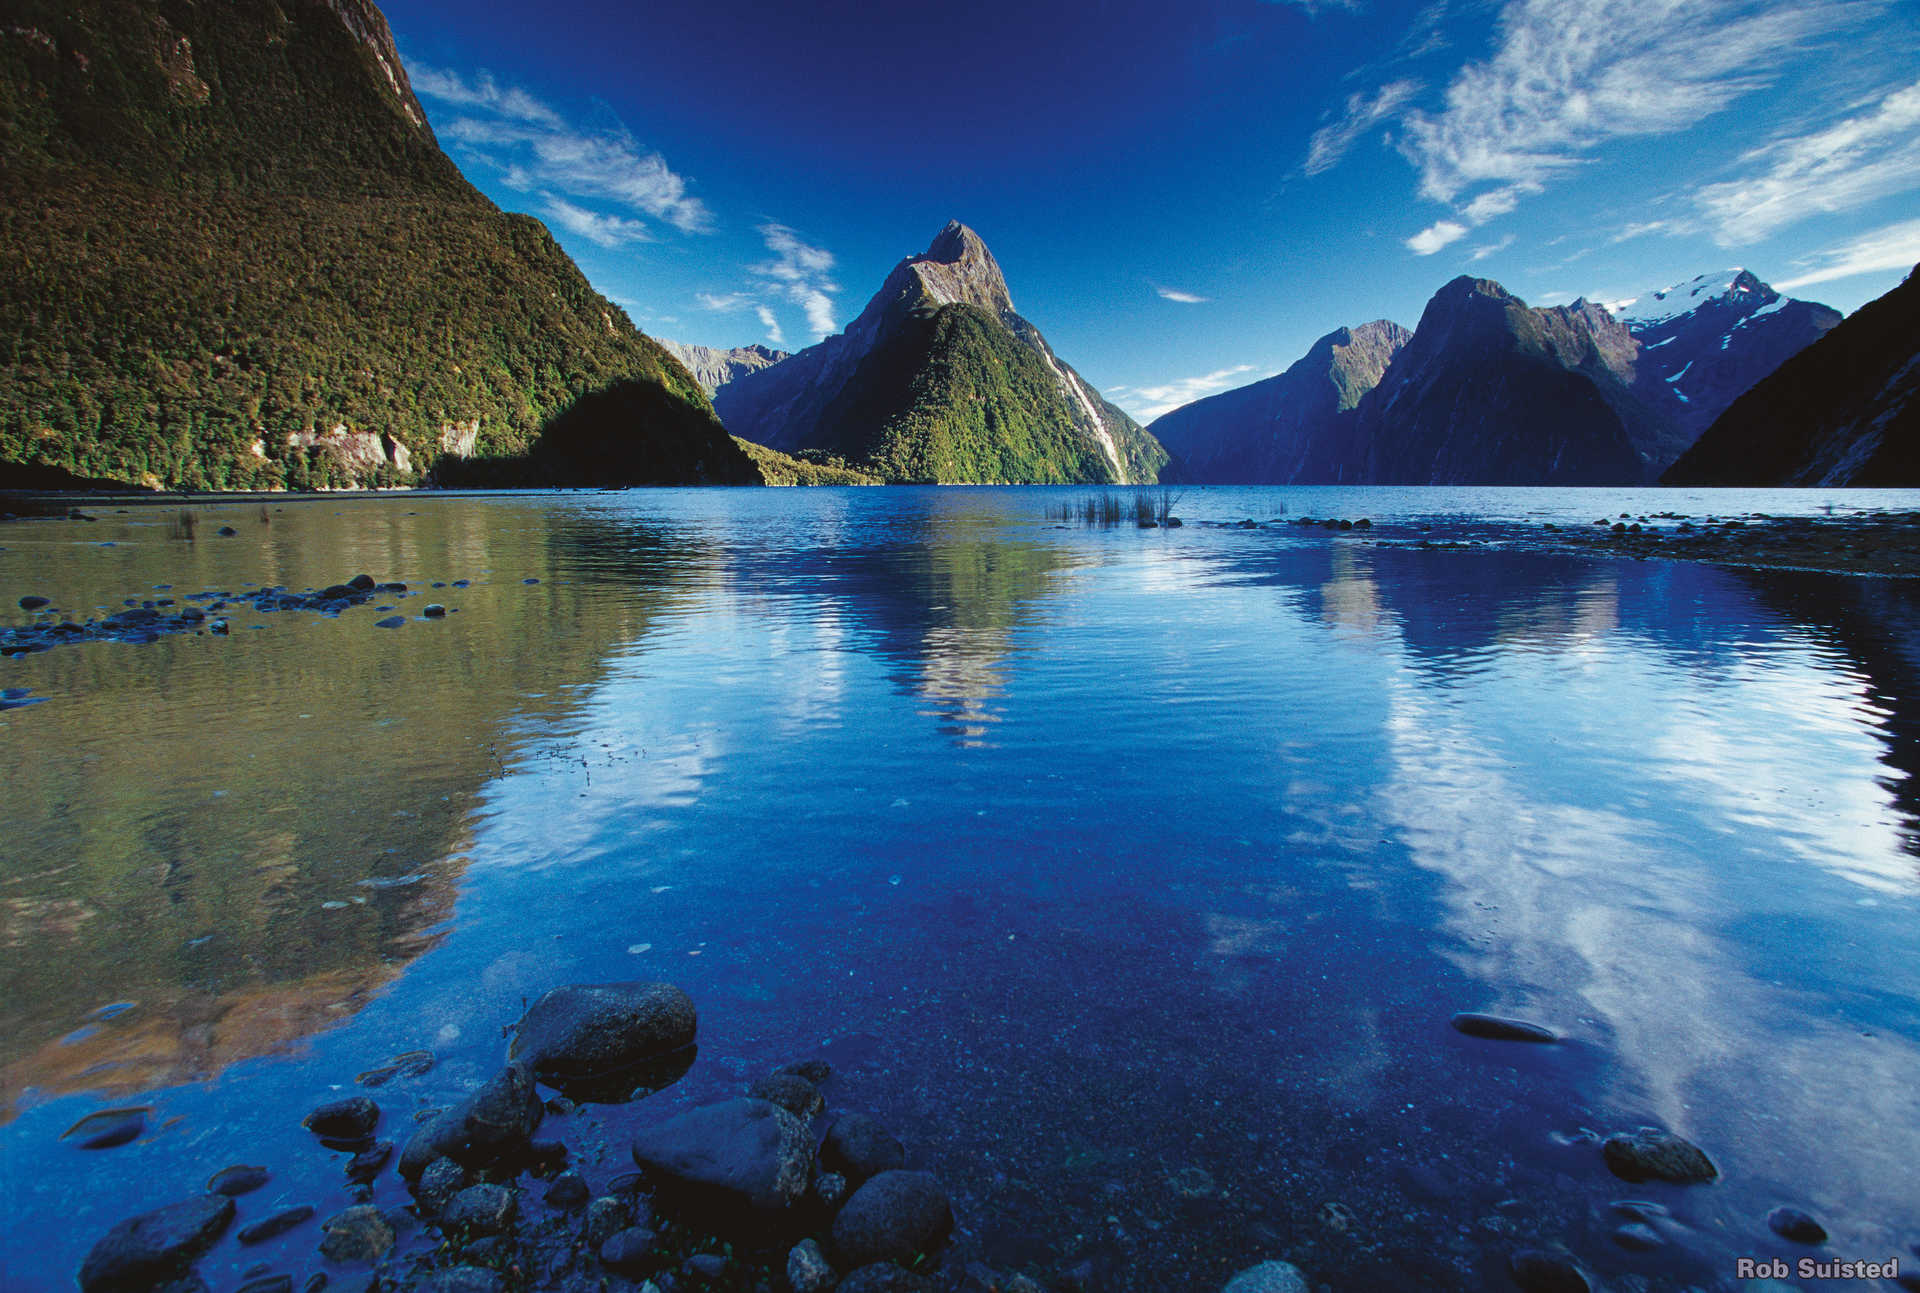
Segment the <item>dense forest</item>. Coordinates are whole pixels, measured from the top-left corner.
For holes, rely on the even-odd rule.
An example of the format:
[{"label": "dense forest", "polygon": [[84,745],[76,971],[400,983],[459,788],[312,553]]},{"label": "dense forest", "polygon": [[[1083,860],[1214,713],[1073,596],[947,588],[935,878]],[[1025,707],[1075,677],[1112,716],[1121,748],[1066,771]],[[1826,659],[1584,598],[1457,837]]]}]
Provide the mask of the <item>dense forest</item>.
[{"label": "dense forest", "polygon": [[[558,484],[759,480],[759,472],[722,429],[693,377],[590,286],[538,220],[501,212],[468,184],[432,138],[378,12],[361,0],[224,0],[218,3],[18,0],[0,50],[0,461],[152,486],[227,489],[404,484],[439,478]],[[564,422],[569,444],[558,453],[543,433]]]}]

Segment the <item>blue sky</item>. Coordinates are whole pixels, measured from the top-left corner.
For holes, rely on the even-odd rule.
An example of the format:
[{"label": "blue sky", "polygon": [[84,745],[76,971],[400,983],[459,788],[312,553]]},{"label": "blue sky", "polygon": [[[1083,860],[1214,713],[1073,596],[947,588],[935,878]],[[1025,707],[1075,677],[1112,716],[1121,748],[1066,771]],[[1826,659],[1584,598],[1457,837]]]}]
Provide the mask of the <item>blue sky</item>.
[{"label": "blue sky", "polygon": [[1849,311],[1896,285],[1920,256],[1920,5],[1900,0],[1117,0],[1106,3],[982,0],[963,6],[745,2],[724,6],[388,0],[384,7],[435,132],[469,177],[499,205],[542,217],[592,280],[651,334],[716,346],[769,342],[794,350],[851,321],[897,259],[921,251],[951,217],[976,227],[1006,269],[1016,305],[1087,378],[1144,422],[1172,405],[1283,369],[1327,330],[1384,316],[1413,327],[1432,291],[1461,272],[1497,279],[1533,304],[1622,299],[1711,270],[1742,264],[1782,289]]}]

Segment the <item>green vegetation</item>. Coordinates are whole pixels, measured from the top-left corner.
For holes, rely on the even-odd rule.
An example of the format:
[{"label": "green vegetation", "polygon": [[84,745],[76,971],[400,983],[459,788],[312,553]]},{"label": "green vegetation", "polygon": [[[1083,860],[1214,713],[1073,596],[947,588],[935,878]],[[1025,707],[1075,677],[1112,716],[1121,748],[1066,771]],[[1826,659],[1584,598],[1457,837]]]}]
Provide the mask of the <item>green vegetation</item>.
[{"label": "green vegetation", "polygon": [[[914,311],[866,358],[845,394],[822,418],[828,450],[893,482],[1063,483],[1114,480],[1113,468],[1099,448],[1076,429],[1056,373],[1037,350],[1019,340],[993,313],[966,303]],[[1113,420],[1125,429],[1118,446],[1130,479],[1151,479],[1166,459],[1158,445],[1114,409]]]},{"label": "green vegetation", "polygon": [[[592,288],[537,220],[500,212],[468,185],[426,129],[377,14],[364,41],[319,0],[195,4],[18,0],[0,37],[0,463],[156,487],[310,489],[425,481],[567,484],[759,479],[687,372]],[[544,443],[557,424],[568,444]]]},{"label": "green vegetation", "polygon": [[1156,490],[1143,488],[1124,493],[1106,492],[1086,495],[1082,498],[1048,505],[1046,515],[1051,519],[1074,521],[1087,526],[1109,527],[1129,523],[1145,528],[1182,524],[1172,512],[1179,496],[1165,487]]},{"label": "green vegetation", "polygon": [[767,485],[783,486],[846,485],[872,485],[884,483],[879,477],[848,465],[845,461],[817,450],[802,450],[792,455],[734,436],[735,444],[748,455]]}]

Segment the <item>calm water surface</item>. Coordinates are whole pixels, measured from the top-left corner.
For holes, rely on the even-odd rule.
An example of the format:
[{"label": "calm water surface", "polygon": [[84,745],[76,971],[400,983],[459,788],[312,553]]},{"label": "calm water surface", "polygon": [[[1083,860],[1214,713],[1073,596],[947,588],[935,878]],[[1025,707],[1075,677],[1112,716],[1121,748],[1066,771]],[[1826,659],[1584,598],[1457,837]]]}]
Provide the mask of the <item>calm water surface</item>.
[{"label": "calm water surface", "polygon": [[[229,1162],[275,1167],[242,1219],[296,1203],[346,1207],[340,1164],[298,1127],[300,1114],[393,1054],[429,1048],[437,1066],[378,1089],[390,1131],[496,1068],[522,1002],[563,981],[670,978],[701,1005],[701,1060],[669,1093],[552,1122],[596,1186],[624,1167],[625,1130],[817,1053],[836,1062],[833,1107],[877,1112],[954,1191],[961,1253],[1040,1272],[1091,1260],[1103,1289],[1211,1289],[1252,1261],[1284,1256],[1333,1289],[1500,1287],[1514,1247],[1563,1245],[1613,1288],[1731,1287],[1735,1256],[1800,1256],[1765,1228],[1769,1208],[1792,1202],[1826,1223],[1832,1256],[1920,1261],[1920,728],[1920,591],[1910,582],[1557,556],[1517,544],[1422,552],[1393,524],[1367,535],[1212,524],[1313,514],[1412,524],[1849,509],[1917,505],[1915,495],[1513,490],[1188,490],[1179,531],[1063,527],[1046,510],[1084,490],[701,491],[301,502],[203,509],[196,541],[170,538],[164,510],[0,529],[0,594],[44,594],[69,616],[246,585],[323,586],[362,571],[427,591],[340,614],[232,612],[233,635],[90,644],[0,662],[0,682],[43,702],[0,711],[0,1263],[6,1288],[65,1288],[90,1243],[117,1219],[191,1193]],[[1708,1149],[1724,1176],[1708,1188],[1629,1187],[1606,1173],[1593,1136],[1646,1123],[1674,1128]],[[200,1266],[217,1290],[257,1260],[300,1275],[319,1267],[313,1225],[253,1250],[226,1240]],[[1470,1041],[1447,1027],[1454,1010],[1491,1010],[1549,1023],[1568,1039],[1551,1049]],[[60,1134],[92,1110],[151,1105],[147,1134],[122,1148],[82,1152]],[[1670,1207],[1669,1247],[1635,1255],[1611,1241],[1623,1197]]]}]

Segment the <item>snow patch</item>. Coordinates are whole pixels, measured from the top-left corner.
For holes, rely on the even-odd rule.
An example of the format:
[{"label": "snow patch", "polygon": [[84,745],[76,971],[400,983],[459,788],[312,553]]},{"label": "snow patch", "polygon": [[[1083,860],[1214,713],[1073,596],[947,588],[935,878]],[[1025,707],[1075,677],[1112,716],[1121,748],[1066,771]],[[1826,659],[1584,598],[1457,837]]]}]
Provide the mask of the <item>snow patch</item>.
[{"label": "snow patch", "polygon": [[1690,369],[1693,361],[1689,361],[1683,368],[1671,376],[1665,379],[1669,384],[1678,383]]},{"label": "snow patch", "polygon": [[1630,330],[1641,330],[1671,321],[1714,299],[1724,297],[1740,298],[1750,295],[1750,289],[1735,289],[1735,280],[1745,271],[1735,268],[1710,272],[1660,290],[1607,306]]}]

